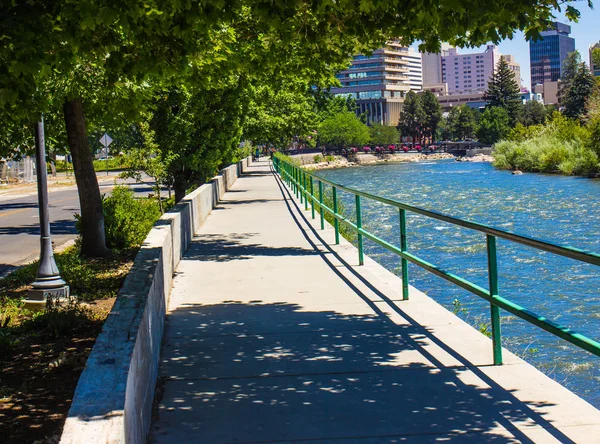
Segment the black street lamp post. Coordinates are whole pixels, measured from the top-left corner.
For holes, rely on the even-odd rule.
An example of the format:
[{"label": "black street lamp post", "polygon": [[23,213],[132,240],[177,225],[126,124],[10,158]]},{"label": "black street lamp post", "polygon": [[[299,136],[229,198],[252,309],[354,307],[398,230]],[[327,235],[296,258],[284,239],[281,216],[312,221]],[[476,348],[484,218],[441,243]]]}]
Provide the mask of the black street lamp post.
[{"label": "black street lamp post", "polygon": [[53,255],[52,242],[51,238],[48,205],[47,173],[45,148],[44,129],[43,119],[36,123],[35,132],[36,160],[36,168],[40,226],[41,236],[40,243],[41,241],[40,259],[36,279],[28,293],[28,297],[25,301],[26,305],[33,306],[37,306],[45,305],[48,297],[54,300],[69,297],[69,287],[61,277]]}]

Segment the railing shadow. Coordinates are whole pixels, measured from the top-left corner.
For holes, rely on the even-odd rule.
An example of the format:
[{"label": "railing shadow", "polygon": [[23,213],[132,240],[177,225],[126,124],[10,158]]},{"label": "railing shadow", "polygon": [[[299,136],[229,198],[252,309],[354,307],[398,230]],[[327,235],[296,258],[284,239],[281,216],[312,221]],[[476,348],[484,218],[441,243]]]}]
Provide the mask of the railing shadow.
[{"label": "railing shadow", "polygon": [[[290,191],[283,183],[274,170],[273,172],[291,216],[307,241],[321,256],[324,262],[359,296],[377,313],[386,316],[378,305],[363,293],[343,275],[329,257],[320,250],[318,245],[312,240],[307,231],[311,233],[333,258],[341,263],[343,267],[371,291],[383,300],[387,306],[398,314],[413,326],[421,326],[397,304],[365,278],[339,255],[319,234],[309,221]],[[447,345],[428,330],[423,328],[423,334],[431,341],[471,371],[493,389],[503,394],[505,403],[519,406],[527,416],[537,424],[545,428],[550,434],[561,442],[573,442],[527,404],[519,400],[512,394],[500,386],[483,372],[475,365]],[[419,350],[438,368],[444,368],[443,364],[427,351],[421,348]],[[517,439],[529,441],[528,437],[522,436]]]},{"label": "railing shadow", "polygon": [[319,254],[312,249],[308,249],[284,247],[268,247],[257,243],[249,244],[240,242],[240,240],[251,238],[256,233],[240,233],[231,235],[204,234],[196,236],[185,255],[187,260],[224,262],[235,260],[249,260],[256,256],[299,256],[316,255]]}]

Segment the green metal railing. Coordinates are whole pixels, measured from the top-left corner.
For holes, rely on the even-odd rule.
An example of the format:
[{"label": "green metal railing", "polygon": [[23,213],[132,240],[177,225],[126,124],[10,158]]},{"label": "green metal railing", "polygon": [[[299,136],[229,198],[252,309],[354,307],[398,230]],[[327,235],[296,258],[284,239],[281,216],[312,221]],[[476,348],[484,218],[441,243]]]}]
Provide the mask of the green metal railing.
[{"label": "green metal railing", "polygon": [[[401,257],[402,299],[407,301],[409,297],[408,274],[408,262],[413,263],[438,276],[490,302],[490,309],[494,365],[502,364],[502,347],[500,325],[500,308],[595,355],[600,356],[600,343],[559,324],[553,322],[499,295],[496,239],[500,238],[530,247],[594,265],[600,266],[600,255],[571,247],[557,245],[549,242],[509,232],[478,223],[466,221],[436,212],[409,205],[395,200],[374,195],[337,184],[309,172],[278,157],[274,157],[273,162],[276,171],[300,200],[305,203],[306,211],[310,203],[312,218],[315,219],[315,206],[318,210],[321,230],[325,228],[325,212],[334,218],[335,244],[339,244],[340,223],[352,228],[357,235],[359,265],[364,265],[364,237]],[[486,289],[420,258],[408,251],[406,231],[406,212],[418,214],[469,229],[484,233],[486,237],[488,276],[488,288]],[[361,197],[395,207],[399,210],[400,246],[393,245],[363,228],[362,224]],[[356,224],[339,213],[338,200],[340,190],[353,195],[355,199]],[[331,185],[333,203],[331,208],[324,204],[323,184]],[[315,180],[318,184],[315,191]]]}]

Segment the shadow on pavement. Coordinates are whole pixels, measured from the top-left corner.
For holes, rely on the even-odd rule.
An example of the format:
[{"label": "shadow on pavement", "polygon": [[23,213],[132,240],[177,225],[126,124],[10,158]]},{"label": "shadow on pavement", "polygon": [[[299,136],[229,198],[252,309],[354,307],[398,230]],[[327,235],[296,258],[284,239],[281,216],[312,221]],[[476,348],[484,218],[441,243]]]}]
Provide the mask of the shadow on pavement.
[{"label": "shadow on pavement", "polygon": [[18,268],[17,266],[9,264],[6,264],[0,263],[0,279],[1,279],[9,274]]},{"label": "shadow on pavement", "polygon": [[223,235],[214,235],[205,234],[195,237],[185,255],[186,260],[207,261],[215,261],[219,262],[235,260],[247,260],[251,259],[255,256],[297,256],[316,255],[320,254],[312,249],[308,249],[284,247],[268,247],[258,243],[250,244],[243,244],[239,240],[251,238],[254,233],[241,233],[243,234]]},{"label": "shadow on pavement", "polygon": [[[375,443],[385,439],[408,441],[416,437],[426,441],[505,441],[512,438],[524,442],[533,442],[517,429],[514,423],[534,421],[540,425],[538,416],[532,409],[498,386],[474,385],[463,381],[464,368],[447,368],[438,364],[424,347],[427,330],[415,325],[396,326],[383,315],[354,315],[333,311],[307,311],[298,305],[281,303],[269,304],[232,302],[205,306],[191,304],[170,314],[166,334],[169,339],[163,351],[162,372],[167,374],[158,420],[154,426],[154,442],[161,442],[162,431],[169,427],[168,439],[186,441],[201,435],[204,442],[251,442],[301,440],[341,440],[370,437]],[[550,430],[563,442],[570,442],[561,432]]]},{"label": "shadow on pavement", "polygon": [[[56,235],[77,234],[77,231],[75,227],[75,222],[72,218],[50,222],[51,235]],[[40,235],[40,229],[39,224],[24,225],[17,227],[0,227],[0,235],[17,235],[19,234]]]},{"label": "shadow on pavement", "polygon": [[0,212],[9,210],[20,209],[37,208],[38,205],[35,203],[3,203],[5,204],[0,203]]}]

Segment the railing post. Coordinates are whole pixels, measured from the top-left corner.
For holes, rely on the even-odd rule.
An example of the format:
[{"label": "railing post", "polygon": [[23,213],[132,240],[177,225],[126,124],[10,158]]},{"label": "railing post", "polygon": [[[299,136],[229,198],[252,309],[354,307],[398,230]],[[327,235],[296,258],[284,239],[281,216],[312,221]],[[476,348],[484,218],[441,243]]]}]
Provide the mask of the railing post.
[{"label": "railing post", "polygon": [[324,230],[324,219],[323,198],[323,184],[321,180],[319,180],[319,187],[318,185],[319,191],[319,203],[320,221],[320,225],[322,230]]},{"label": "railing post", "polygon": [[299,196],[298,177],[298,169],[295,165],[293,168],[294,174],[294,183],[295,195],[297,199]]},{"label": "railing post", "polygon": [[315,211],[314,192],[314,183],[313,178],[314,177],[310,176],[310,187],[311,203],[311,207],[312,219],[315,219]]},{"label": "railing post", "polygon": [[[400,209],[399,212],[400,232],[400,236],[401,252],[406,253],[407,251],[406,219],[406,209]],[[409,300],[408,266],[408,262],[405,258],[401,257],[402,290],[402,300]]]},{"label": "railing post", "polygon": [[303,186],[304,196],[305,210],[308,210],[308,202],[307,183],[307,175],[305,171],[303,171]]},{"label": "railing post", "polygon": [[298,168],[298,178],[299,188],[300,200],[300,204],[302,204],[304,200],[305,196],[304,195],[303,183],[304,173],[302,169]]},{"label": "railing post", "polygon": [[[492,298],[497,297],[499,293],[498,284],[497,258],[496,247],[496,237],[491,235],[486,235],[488,263],[489,290]],[[499,307],[490,302],[493,350],[494,365],[501,365],[503,361],[502,356],[501,329],[500,322],[500,311]]]},{"label": "railing post", "polygon": [[334,216],[335,241],[335,244],[339,244],[339,221],[337,217],[338,215],[338,207],[337,192],[337,188],[334,186],[332,189],[333,206]]},{"label": "railing post", "polygon": [[359,232],[362,228],[362,222],[361,207],[360,196],[356,194],[356,222],[358,237],[358,244],[359,262],[359,266],[364,264],[363,241],[363,235]]}]

